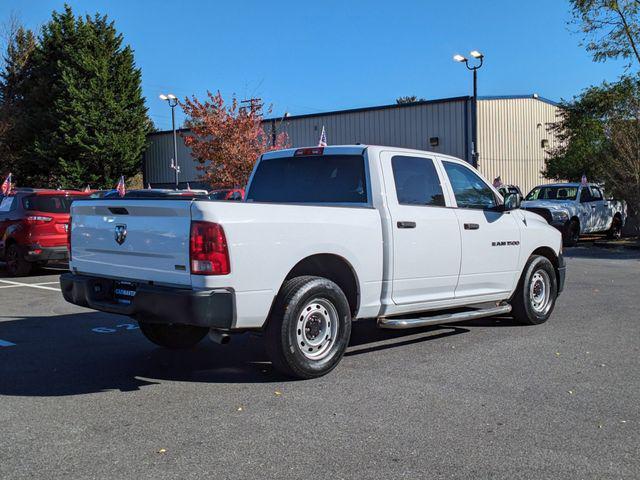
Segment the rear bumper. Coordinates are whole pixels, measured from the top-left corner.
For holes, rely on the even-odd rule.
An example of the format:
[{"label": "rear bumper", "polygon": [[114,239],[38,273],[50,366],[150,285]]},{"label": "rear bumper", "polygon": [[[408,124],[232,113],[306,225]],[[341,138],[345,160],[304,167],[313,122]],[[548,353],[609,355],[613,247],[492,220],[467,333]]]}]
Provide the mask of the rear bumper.
[{"label": "rear bumper", "polygon": [[59,278],[63,295],[68,302],[81,306],[112,313],[137,317],[151,323],[180,324],[199,326],[224,330],[232,329],[234,321],[234,294],[226,290],[196,290],[157,286],[146,284],[138,284],[135,295],[129,304],[123,304],[113,301],[114,280],[105,278],[66,273]]},{"label": "rear bumper", "polygon": [[32,262],[49,261],[68,261],[68,250],[67,246],[49,247],[43,247],[36,245],[31,245],[29,246],[24,246],[22,252],[23,257],[28,261]]}]

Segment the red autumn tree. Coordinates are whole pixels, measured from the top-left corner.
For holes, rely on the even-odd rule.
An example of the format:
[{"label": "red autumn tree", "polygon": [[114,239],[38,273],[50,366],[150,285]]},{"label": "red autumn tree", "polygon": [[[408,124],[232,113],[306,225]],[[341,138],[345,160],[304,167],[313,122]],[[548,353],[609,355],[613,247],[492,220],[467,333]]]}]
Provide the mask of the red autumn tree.
[{"label": "red autumn tree", "polygon": [[202,102],[194,96],[185,99],[181,105],[187,116],[186,126],[191,132],[183,136],[186,146],[190,147],[195,161],[199,163],[196,168],[202,172],[201,179],[215,188],[244,187],[248,180],[256,160],[264,152],[288,147],[288,139],[286,133],[277,134],[274,142],[270,131],[266,133],[261,124],[263,117],[262,106],[256,102],[247,107],[241,107],[234,94],[230,104],[226,104],[219,91],[215,95],[207,91],[207,100]]}]

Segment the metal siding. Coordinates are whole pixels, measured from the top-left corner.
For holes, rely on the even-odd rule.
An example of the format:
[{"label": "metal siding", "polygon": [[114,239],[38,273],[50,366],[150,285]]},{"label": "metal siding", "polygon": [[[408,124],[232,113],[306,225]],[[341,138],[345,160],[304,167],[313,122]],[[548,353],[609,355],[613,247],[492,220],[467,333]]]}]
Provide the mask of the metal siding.
[{"label": "metal siding", "polygon": [[[468,141],[465,132],[465,99],[458,99],[449,101],[403,106],[381,109],[328,114],[316,117],[310,116],[299,118],[285,118],[277,122],[277,133],[286,132],[292,147],[310,146],[317,145],[323,124],[326,130],[329,145],[363,143],[361,144],[381,145],[430,150],[451,155],[465,159],[465,148]],[[169,165],[172,154],[172,133],[151,134],[149,147],[145,154],[146,181],[153,183],[165,183],[172,182],[174,177]],[[180,182],[196,181],[199,175],[189,151],[185,146],[182,138],[178,138],[178,155],[181,168]],[[438,147],[429,147],[429,137],[439,137],[440,143]],[[271,121],[264,123],[265,132],[271,134]]]},{"label": "metal siding", "polygon": [[541,147],[542,140],[547,139],[552,147],[555,143],[554,135],[547,130],[547,125],[557,121],[558,107],[546,102],[533,98],[518,98],[514,99],[500,99],[478,100],[478,134],[479,170],[489,181],[500,175],[505,184],[519,185],[525,195],[538,184],[551,183],[539,173],[544,169],[544,161],[547,156],[546,150]]}]

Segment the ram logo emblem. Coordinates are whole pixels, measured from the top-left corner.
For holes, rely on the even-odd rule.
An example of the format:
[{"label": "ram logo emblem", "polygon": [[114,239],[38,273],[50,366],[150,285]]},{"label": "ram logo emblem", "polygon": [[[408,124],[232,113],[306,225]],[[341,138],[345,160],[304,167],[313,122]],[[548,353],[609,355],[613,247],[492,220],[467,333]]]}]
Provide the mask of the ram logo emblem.
[{"label": "ram logo emblem", "polygon": [[125,242],[127,234],[127,226],[124,224],[119,224],[115,226],[115,241],[120,245],[121,245]]}]

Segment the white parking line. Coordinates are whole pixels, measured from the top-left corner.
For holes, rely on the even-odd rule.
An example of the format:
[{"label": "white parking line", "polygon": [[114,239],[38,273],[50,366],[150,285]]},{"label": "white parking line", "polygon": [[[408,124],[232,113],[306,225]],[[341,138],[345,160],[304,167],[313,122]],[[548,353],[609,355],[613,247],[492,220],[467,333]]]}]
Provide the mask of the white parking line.
[{"label": "white parking line", "polygon": [[[48,287],[43,285],[37,284],[28,284],[24,283],[5,280],[0,279],[0,283],[4,283],[13,286],[19,286],[48,290],[53,291],[60,292],[60,289],[56,288]],[[57,282],[52,282],[55,283]]]},{"label": "white parking line", "polygon": [[15,346],[15,344],[11,342],[0,339],[0,347],[4,347]]}]

